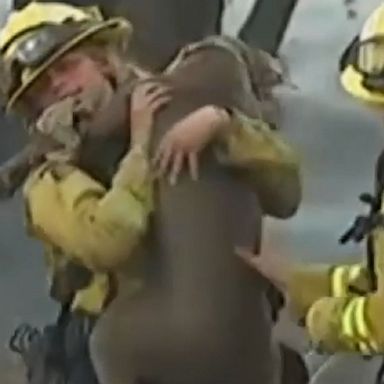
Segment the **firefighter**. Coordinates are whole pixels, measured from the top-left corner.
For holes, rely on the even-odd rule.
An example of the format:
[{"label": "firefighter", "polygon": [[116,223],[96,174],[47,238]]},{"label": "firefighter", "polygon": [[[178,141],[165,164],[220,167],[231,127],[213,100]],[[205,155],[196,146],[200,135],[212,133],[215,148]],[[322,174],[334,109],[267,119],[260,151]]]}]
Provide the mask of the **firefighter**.
[{"label": "firefighter", "polygon": [[[32,172],[24,188],[24,196],[27,209],[28,228],[31,234],[42,241],[51,249],[50,262],[54,275],[63,265],[72,264],[86,268],[91,274],[88,285],[76,291],[71,302],[71,311],[98,316],[104,310],[113,289],[113,275],[130,262],[131,252],[145,234],[149,218],[153,209],[152,194],[152,175],[148,150],[153,114],[172,96],[172,91],[158,84],[147,81],[136,87],[133,93],[131,107],[131,132],[125,126],[125,116],[117,131],[110,132],[124,147],[118,167],[108,174],[108,180],[91,171],[93,163],[79,166],[72,161],[47,161]],[[95,101],[91,115],[106,102],[117,89],[131,79],[132,72],[143,79],[149,75],[127,61],[126,56],[131,30],[130,23],[120,18],[104,20],[95,8],[84,9],[57,3],[40,3],[32,2],[24,8],[11,14],[0,35],[2,70],[1,86],[6,110],[21,115],[31,124],[44,119],[46,110],[65,102],[67,98],[81,99],[90,90],[101,97]],[[192,176],[198,178],[197,156],[200,150],[212,140],[221,148],[219,161],[236,168],[245,169],[251,181],[263,169],[264,196],[268,199],[273,193],[282,194],[287,187],[295,191],[291,200],[276,206],[266,206],[266,213],[281,218],[289,217],[295,212],[300,201],[300,176],[298,159],[293,150],[263,121],[250,119],[237,111],[230,111],[208,105],[194,112],[175,125],[163,138],[156,156],[161,174],[170,168],[169,181],[175,183],[185,156]],[[140,288],[134,281],[133,290]],[[60,123],[51,118],[51,124]]]},{"label": "firefighter", "polygon": [[[384,329],[381,322],[384,317],[384,235],[382,214],[384,210],[382,196],[384,192],[384,151],[378,158],[376,172],[376,190],[374,196],[362,195],[361,199],[371,205],[370,215],[358,216],[354,225],[341,239],[342,244],[350,239],[360,242],[365,237],[367,242],[367,254],[361,263],[350,265],[308,265],[295,264],[273,253],[266,252],[258,257],[245,250],[238,250],[239,255],[253,268],[259,271],[271,281],[282,291],[286,293],[294,312],[305,325],[314,344],[326,352],[338,352],[345,351],[354,352],[367,356],[384,354]],[[383,111],[384,99],[384,5],[380,5],[370,16],[365,23],[360,34],[347,48],[341,58],[340,65],[341,84],[347,92],[371,108],[373,112]]]},{"label": "firefighter", "polygon": [[[116,18],[104,21],[95,15],[95,9],[82,9],[58,3],[32,3],[21,10],[13,13],[0,34],[3,70],[2,89],[7,111],[17,113],[28,121],[37,121],[45,116],[43,111],[67,97],[76,94],[80,99],[88,86],[95,94],[96,83],[108,97],[102,97],[104,103],[115,87],[129,78],[129,70],[140,71],[121,61],[116,53],[129,39],[131,32],[130,25],[123,19]],[[252,120],[236,111],[232,113],[213,106],[206,106],[184,120],[164,139],[156,156],[162,167],[167,166],[177,152],[188,152],[192,174],[196,174],[196,162],[197,150],[218,133],[222,132],[220,145],[227,143],[230,155],[245,167],[253,161],[259,160],[253,147],[259,144],[265,152],[259,156],[263,162],[277,171],[280,177],[295,181],[299,179],[298,157],[281,138],[258,120]],[[85,234],[96,235],[93,231],[96,226],[79,223],[84,231],[72,231],[81,234],[77,240],[73,240],[75,233],[61,236],[65,224],[56,230],[57,224],[46,215],[54,209],[64,209],[56,195],[52,196],[52,207],[46,208],[49,204],[39,205],[40,196],[50,196],[45,190],[66,195],[67,183],[80,183],[80,191],[68,195],[73,200],[81,196],[83,184],[88,188],[100,188],[82,174],[73,179],[66,176],[75,171],[71,165],[64,164],[63,177],[56,179],[50,176],[51,167],[58,165],[48,162],[33,173],[24,187],[30,229],[38,228],[37,235],[45,239],[57,239],[53,245],[74,253],[83,253],[78,258],[92,269],[108,269],[110,265],[102,265],[108,259],[112,264],[118,262],[110,256],[93,256],[94,260],[89,258],[91,254],[95,255],[93,241],[84,242]],[[296,209],[298,198],[290,204],[267,214],[279,217],[290,217]],[[138,133],[138,141],[145,149],[150,135]],[[181,168],[176,167],[170,175],[170,182],[174,180]],[[144,72],[138,72],[141,77],[149,75]],[[106,53],[103,49],[107,51],[108,60],[101,56]],[[142,165],[144,181],[146,167]],[[233,125],[233,129],[226,129],[228,124]],[[99,206],[86,208],[93,211]],[[268,165],[269,156],[274,162]],[[49,220],[49,225],[39,221]],[[194,126],[203,126],[195,131]],[[127,244],[122,244],[122,248],[127,249]],[[50,117],[52,126],[55,121]],[[154,87],[146,87],[147,91]],[[74,220],[71,215],[68,220]]]}]

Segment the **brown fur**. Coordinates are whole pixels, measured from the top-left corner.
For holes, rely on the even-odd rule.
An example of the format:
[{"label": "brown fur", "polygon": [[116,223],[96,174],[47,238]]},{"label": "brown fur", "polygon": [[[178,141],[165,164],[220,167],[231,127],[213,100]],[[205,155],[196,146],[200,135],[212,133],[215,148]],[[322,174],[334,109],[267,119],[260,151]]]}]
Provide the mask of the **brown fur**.
[{"label": "brown fur", "polygon": [[[253,246],[260,243],[262,214],[256,194],[236,178],[235,174],[219,165],[208,148],[201,157],[201,179],[197,184],[184,175],[176,186],[170,187],[166,181],[159,182],[152,226],[136,256],[139,264],[136,271],[131,265],[128,275],[123,271],[118,273],[119,292],[96,327],[92,340],[92,354],[102,384],[162,383],[171,384],[235,384],[274,383],[279,374],[278,362],[275,358],[278,352],[271,339],[272,320],[265,296],[267,285],[263,279],[247,269],[235,256],[233,250],[235,245]],[[252,116],[262,116],[261,100],[254,93],[255,86],[250,75],[251,67],[244,68],[231,53],[220,48],[208,47],[195,52],[162,79],[172,84],[175,93],[171,103],[157,116],[153,146],[157,145],[163,134],[177,121],[188,113],[206,104],[237,108]],[[145,283],[143,291],[134,297],[128,292],[129,277],[132,273],[141,275]]]}]

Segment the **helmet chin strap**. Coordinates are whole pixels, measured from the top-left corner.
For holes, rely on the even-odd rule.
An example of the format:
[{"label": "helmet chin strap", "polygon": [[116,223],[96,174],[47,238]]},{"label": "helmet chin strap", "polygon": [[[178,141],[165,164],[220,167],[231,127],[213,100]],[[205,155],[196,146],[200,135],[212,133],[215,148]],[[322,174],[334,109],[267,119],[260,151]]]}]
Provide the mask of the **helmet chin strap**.
[{"label": "helmet chin strap", "polygon": [[130,64],[129,66],[132,72],[132,75],[138,80],[144,80],[154,76],[153,75],[151,72],[141,68],[138,65],[134,64]]}]

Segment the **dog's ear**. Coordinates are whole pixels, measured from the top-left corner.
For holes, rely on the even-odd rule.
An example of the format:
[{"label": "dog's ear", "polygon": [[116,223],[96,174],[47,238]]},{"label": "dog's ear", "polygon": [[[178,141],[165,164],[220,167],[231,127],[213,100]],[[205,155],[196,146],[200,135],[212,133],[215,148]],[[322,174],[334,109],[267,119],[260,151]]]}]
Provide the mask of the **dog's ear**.
[{"label": "dog's ear", "polygon": [[253,86],[257,88],[261,88],[265,89],[272,88],[277,85],[284,83],[285,76],[285,72],[282,64],[279,59],[274,57],[268,53],[259,49],[253,48],[247,48],[246,52],[246,56],[249,68],[250,75]]}]

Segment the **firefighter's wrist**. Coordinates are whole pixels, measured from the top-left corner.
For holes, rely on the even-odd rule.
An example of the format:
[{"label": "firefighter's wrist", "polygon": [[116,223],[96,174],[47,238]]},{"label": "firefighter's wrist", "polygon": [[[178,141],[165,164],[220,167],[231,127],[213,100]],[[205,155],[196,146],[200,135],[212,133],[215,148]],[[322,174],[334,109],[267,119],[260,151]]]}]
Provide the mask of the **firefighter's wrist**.
[{"label": "firefighter's wrist", "polygon": [[217,132],[219,134],[226,133],[229,129],[231,125],[232,119],[232,115],[230,111],[225,108],[213,105],[208,106],[208,107],[212,117],[212,124]]},{"label": "firefighter's wrist", "polygon": [[134,132],[131,137],[131,149],[135,149],[133,148],[139,149],[144,152],[147,153],[149,149],[150,137],[150,130],[144,129],[140,130],[138,130]]}]

